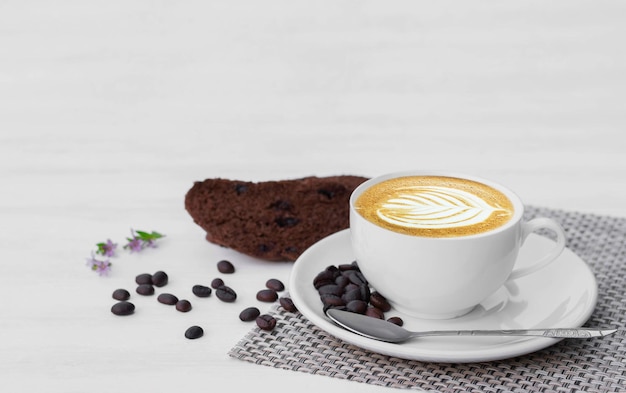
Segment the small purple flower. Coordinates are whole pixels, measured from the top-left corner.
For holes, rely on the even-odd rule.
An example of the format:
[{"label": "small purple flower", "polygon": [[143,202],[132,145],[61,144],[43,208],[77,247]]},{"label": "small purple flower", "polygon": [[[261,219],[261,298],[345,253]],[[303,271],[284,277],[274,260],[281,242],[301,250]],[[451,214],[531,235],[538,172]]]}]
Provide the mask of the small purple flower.
[{"label": "small purple flower", "polygon": [[93,252],[92,253],[90,258],[86,258],[86,265],[90,267],[92,269],[94,269],[94,265],[95,267],[99,262],[99,261],[95,259],[95,256]]},{"label": "small purple flower", "polygon": [[147,247],[153,248],[157,248],[156,240],[165,236],[155,231],[150,233],[143,231],[138,230],[136,231],[131,229],[132,238],[127,238],[128,242],[123,248],[128,249],[132,252],[138,252]]},{"label": "small purple flower", "polygon": [[107,276],[110,271],[111,267],[111,263],[107,260],[108,261],[98,261],[98,263],[94,266],[94,270],[96,270],[100,276],[105,276],[106,274]]},{"label": "small purple flower", "polygon": [[105,256],[110,257],[111,257],[115,255],[115,251],[117,247],[117,244],[112,242],[109,238],[106,243],[99,243],[97,244],[98,248],[98,253]]},{"label": "small purple flower", "polygon": [[99,260],[95,258],[95,253],[94,255],[93,251],[90,258],[86,258],[87,264],[90,268],[90,269],[98,272],[100,276],[107,275],[111,268],[111,264],[109,260]]},{"label": "small purple flower", "polygon": [[117,249],[117,244],[112,242],[109,238],[103,248],[104,250],[104,255],[109,257],[114,256],[115,252],[116,247]]},{"label": "small purple flower", "polygon": [[134,230],[131,230],[132,238],[127,238],[128,242],[124,247],[130,249],[131,252],[138,252],[142,250],[144,246],[142,239],[138,237]]},{"label": "small purple flower", "polygon": [[[97,250],[91,252],[91,257],[86,258],[86,265],[92,270],[97,272],[101,276],[107,275],[111,270],[112,265],[109,259],[101,260],[97,259],[95,255],[101,255],[105,257],[114,257],[116,253],[117,243],[114,243],[110,238],[105,242],[97,243]],[[148,247],[153,248],[157,248],[156,240],[166,236],[155,231],[149,232],[131,229],[131,237],[127,238],[127,244],[123,246],[124,249],[128,249],[132,252],[139,252]]]}]

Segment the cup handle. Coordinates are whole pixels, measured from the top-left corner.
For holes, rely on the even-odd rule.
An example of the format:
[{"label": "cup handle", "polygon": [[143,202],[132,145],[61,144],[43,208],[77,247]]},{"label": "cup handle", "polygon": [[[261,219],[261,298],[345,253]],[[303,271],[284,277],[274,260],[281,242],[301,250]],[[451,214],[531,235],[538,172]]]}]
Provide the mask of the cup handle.
[{"label": "cup handle", "polygon": [[552,231],[556,234],[556,240],[555,245],[548,254],[537,260],[533,265],[522,268],[514,269],[508,279],[511,280],[533,273],[541,269],[557,258],[562,252],[565,247],[566,240],[564,231],[560,225],[555,221],[551,219],[543,217],[536,218],[522,224],[522,245],[528,236],[537,229],[548,229]]}]

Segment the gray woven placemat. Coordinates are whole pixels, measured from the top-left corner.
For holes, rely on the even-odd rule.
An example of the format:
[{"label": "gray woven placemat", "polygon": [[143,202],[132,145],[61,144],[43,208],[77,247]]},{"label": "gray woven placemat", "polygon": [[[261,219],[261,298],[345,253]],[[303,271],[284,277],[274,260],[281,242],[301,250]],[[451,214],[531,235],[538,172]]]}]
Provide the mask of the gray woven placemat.
[{"label": "gray woven placemat", "polygon": [[232,357],[258,364],[372,384],[398,388],[412,388],[438,392],[606,392],[626,392],[626,275],[626,219],[539,208],[528,207],[526,217],[541,216],[552,217],[561,223],[566,232],[569,248],[590,265],[598,281],[599,295],[597,307],[585,326],[616,326],[621,329],[615,335],[593,340],[565,340],[540,351],[508,360],[479,363],[451,364],[422,362],[397,358],[379,354],[348,344],[331,336],[313,325],[299,313],[290,313],[277,306],[270,311],[278,321],[276,328],[270,333],[254,328],[228,353]]}]

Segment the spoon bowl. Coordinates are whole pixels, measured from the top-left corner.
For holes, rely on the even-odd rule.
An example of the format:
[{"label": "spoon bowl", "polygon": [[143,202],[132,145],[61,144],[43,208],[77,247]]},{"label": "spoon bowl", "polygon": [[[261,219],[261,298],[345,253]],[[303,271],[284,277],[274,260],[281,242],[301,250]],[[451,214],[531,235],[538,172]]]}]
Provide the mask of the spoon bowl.
[{"label": "spoon bowl", "polygon": [[539,336],[551,338],[582,338],[603,337],[615,333],[617,329],[562,328],[536,329],[496,330],[448,330],[426,331],[410,331],[400,326],[384,320],[338,309],[330,309],[326,310],[326,315],[339,326],[360,335],[371,339],[393,343],[401,343],[413,338],[433,336]]}]

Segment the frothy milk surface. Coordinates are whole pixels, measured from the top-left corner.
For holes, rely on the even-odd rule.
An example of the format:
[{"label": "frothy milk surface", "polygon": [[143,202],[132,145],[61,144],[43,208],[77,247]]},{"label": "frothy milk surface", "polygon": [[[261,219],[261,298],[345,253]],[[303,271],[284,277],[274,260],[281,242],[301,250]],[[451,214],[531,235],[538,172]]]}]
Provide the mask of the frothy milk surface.
[{"label": "frothy milk surface", "polygon": [[408,235],[434,237],[453,237],[474,235],[496,229],[510,220],[514,212],[513,204],[507,196],[500,191],[483,183],[461,178],[438,176],[405,176],[391,179],[375,184],[364,191],[355,201],[355,208],[361,216],[381,227]]}]

